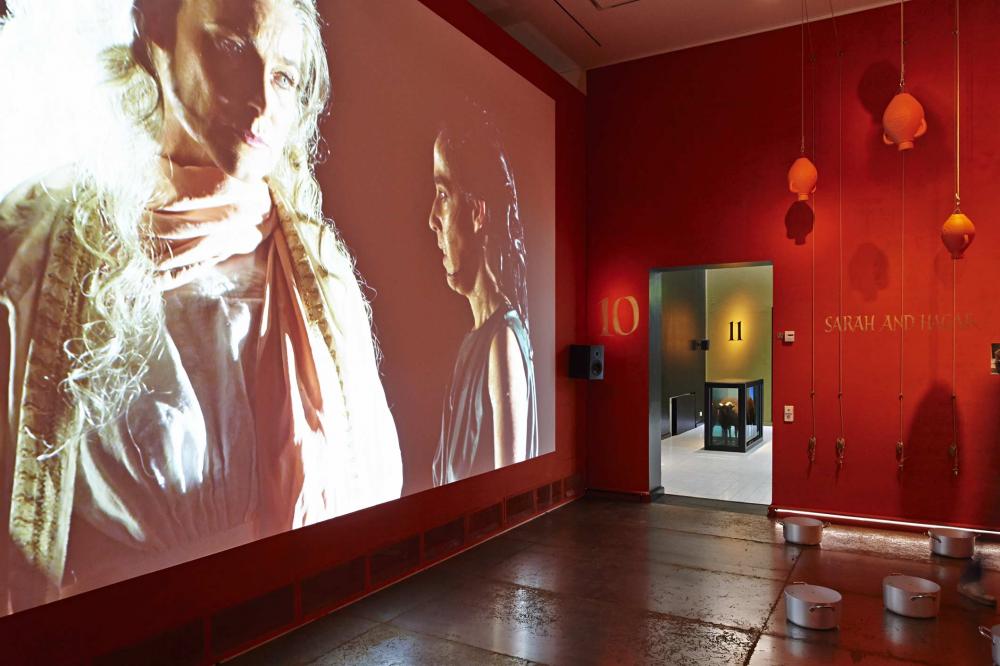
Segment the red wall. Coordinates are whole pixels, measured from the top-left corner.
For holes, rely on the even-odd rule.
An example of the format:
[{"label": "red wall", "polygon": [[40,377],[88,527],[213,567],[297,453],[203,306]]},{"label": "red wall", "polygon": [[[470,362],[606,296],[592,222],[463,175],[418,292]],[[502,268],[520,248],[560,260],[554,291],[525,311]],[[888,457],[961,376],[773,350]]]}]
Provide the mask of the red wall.
[{"label": "red wall", "polygon": [[[820,177],[814,231],[801,246],[786,237],[785,214],[795,197],[787,191],[786,172],[800,150],[799,28],[791,28],[602,68],[588,76],[588,329],[591,339],[606,344],[606,380],[591,387],[589,398],[588,487],[647,493],[648,270],[673,266],[767,260],[774,263],[774,331],[796,330],[794,345],[774,344],[774,403],[796,405],[796,423],[784,425],[775,406],[773,501],[776,506],[999,527],[1000,517],[1000,377],[989,375],[989,342],[1000,341],[1000,310],[997,306],[1000,205],[1000,64],[994,43],[1000,24],[1000,2],[968,0],[962,3],[962,140],[963,210],[977,223],[978,237],[958,267],[958,312],[973,314],[977,325],[957,334],[961,472],[954,478],[947,450],[950,440],[951,332],[912,331],[906,335],[904,414],[908,458],[902,473],[897,473],[899,332],[877,332],[844,336],[846,463],[837,473],[837,336],[823,333],[823,319],[838,311],[838,75],[833,23],[825,21],[809,28],[817,52],[815,112],[816,156]],[[856,314],[899,314],[900,305],[901,155],[881,142],[881,113],[897,88],[899,65],[898,6],[840,17],[836,22],[843,48],[843,172],[844,312]],[[908,90],[926,106],[929,131],[906,157],[905,309],[909,313],[951,313],[951,262],[939,239],[940,226],[952,210],[954,148],[953,5],[935,0],[913,0],[906,9]],[[601,336],[601,299],[634,295],[641,304],[640,325],[634,335]],[[806,454],[810,433],[810,344],[815,337],[818,453],[811,467]],[[816,322],[811,322],[811,245],[816,251]],[[812,148],[811,78],[807,72],[807,134]],[[629,309],[621,306],[622,330],[630,329]]]},{"label": "red wall", "polygon": [[[232,550],[0,619],[0,663],[78,663],[193,621],[205,620],[206,634],[212,630],[207,618],[219,610],[297,582],[316,573],[503,501],[513,495],[529,491],[582,474],[584,462],[583,435],[586,385],[566,378],[566,346],[582,337],[585,326],[584,212],[585,102],[583,95],[529,53],[464,0],[420,0],[556,100],[556,343],[556,452],[526,462]],[[204,659],[220,656],[208,650]],[[299,608],[295,621],[303,620]]]}]

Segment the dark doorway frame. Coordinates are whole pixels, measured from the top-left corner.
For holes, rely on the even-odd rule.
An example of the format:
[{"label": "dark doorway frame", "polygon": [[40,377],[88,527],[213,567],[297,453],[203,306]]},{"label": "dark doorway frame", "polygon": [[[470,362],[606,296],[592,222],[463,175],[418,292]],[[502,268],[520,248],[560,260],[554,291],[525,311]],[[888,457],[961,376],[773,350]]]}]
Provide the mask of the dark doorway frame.
[{"label": "dark doorway frame", "polygon": [[[773,268],[773,261],[766,260],[762,261],[708,264],[699,264],[649,269],[648,322],[647,338],[649,363],[648,370],[649,381],[648,390],[648,435],[649,481],[650,493],[653,498],[663,494],[661,459],[661,415],[663,358],[661,341],[662,315],[660,304],[662,300],[661,282],[658,277],[664,273],[679,271],[769,266]],[[771,359],[772,373],[771,396],[775,394],[774,387],[775,367],[773,319],[772,321]],[[767,407],[770,411],[773,425],[775,412],[773,398]]]}]

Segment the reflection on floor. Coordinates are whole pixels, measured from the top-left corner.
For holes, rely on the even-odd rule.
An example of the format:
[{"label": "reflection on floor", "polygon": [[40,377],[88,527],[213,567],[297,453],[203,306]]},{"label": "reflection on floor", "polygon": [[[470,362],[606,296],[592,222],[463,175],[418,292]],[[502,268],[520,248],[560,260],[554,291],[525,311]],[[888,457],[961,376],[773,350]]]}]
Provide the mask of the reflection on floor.
[{"label": "reflection on floor", "polygon": [[[780,527],[766,517],[663,504],[631,504],[583,499],[559,509],[234,660],[240,665],[265,664],[723,664],[989,664],[990,643],[978,635],[977,626],[998,624],[995,612],[968,601],[955,591],[964,563],[930,556],[926,536],[858,528],[828,527],[821,548],[800,548],[782,544]],[[786,622],[782,592],[786,583],[798,580],[834,587],[844,595],[841,629],[824,632],[799,628]],[[880,579],[893,571],[934,579],[942,585],[941,615],[935,620],[908,619],[883,610]],[[989,589],[1000,593],[1000,545],[980,544],[987,569],[984,581]]]},{"label": "reflection on floor", "polygon": [[661,440],[662,484],[666,493],[687,496],[766,505],[771,504],[772,427],[764,426],[764,442],[748,453],[710,451],[704,450],[704,426],[699,427],[681,434]]}]

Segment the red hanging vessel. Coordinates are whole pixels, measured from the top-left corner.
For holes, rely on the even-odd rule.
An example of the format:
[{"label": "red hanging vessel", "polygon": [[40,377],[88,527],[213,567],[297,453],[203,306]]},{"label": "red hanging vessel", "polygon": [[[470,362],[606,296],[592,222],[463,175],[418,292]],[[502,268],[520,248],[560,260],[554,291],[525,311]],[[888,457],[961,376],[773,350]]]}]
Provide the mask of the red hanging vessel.
[{"label": "red hanging vessel", "polygon": [[797,194],[800,201],[808,201],[810,194],[815,192],[818,179],[818,171],[814,164],[806,157],[802,156],[793,163],[788,173],[788,179],[790,191]]},{"label": "red hanging vessel", "polygon": [[901,92],[893,97],[883,114],[883,141],[888,145],[897,145],[899,151],[908,150],[914,148],[914,140],[924,135],[928,130],[923,107],[913,96],[905,92]]},{"label": "red hanging vessel", "polygon": [[975,237],[975,227],[969,217],[957,211],[946,220],[942,227],[941,234],[942,241],[954,260],[961,259],[965,251],[971,244]]}]

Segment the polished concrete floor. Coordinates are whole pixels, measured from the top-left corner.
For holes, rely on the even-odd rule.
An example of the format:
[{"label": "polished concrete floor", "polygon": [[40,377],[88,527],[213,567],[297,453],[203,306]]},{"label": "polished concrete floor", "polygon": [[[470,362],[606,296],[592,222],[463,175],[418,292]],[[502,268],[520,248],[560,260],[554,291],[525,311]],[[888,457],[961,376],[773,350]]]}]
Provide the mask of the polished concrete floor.
[{"label": "polished concrete floor", "polygon": [[[694,664],[924,664],[973,665],[990,663],[989,643],[978,635],[976,626],[1000,623],[995,611],[971,603],[955,591],[963,563],[929,556],[926,536],[837,526],[828,528],[821,548],[801,548],[783,545],[780,526],[764,516],[662,504],[632,504],[586,499],[567,505],[428,570],[235,659],[236,664]],[[835,587],[844,595],[841,629],[825,632],[802,629],[786,622],[781,592],[788,582],[800,580]],[[939,580],[943,591],[940,617],[929,620],[905,619],[882,609],[880,580],[893,571]],[[987,568],[985,584],[1000,593],[1000,545],[981,545]]]},{"label": "polished concrete floor", "polygon": [[666,493],[735,502],[770,505],[772,497],[771,481],[772,467],[772,426],[764,426],[763,442],[747,453],[704,450],[704,426],[698,426],[692,430],[661,440],[661,481]]}]

